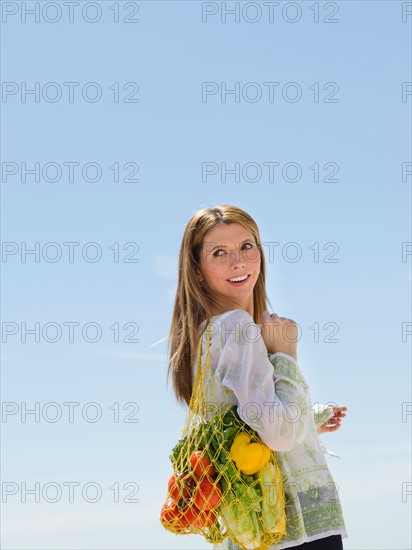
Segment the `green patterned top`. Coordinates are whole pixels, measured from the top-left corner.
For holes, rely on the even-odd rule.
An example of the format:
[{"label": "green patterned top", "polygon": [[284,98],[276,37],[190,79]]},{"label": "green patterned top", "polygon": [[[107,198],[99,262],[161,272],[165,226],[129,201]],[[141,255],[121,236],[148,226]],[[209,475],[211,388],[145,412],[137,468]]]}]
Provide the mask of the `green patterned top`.
[{"label": "green patterned top", "polygon": [[[316,428],[333,415],[330,408],[318,404],[312,407],[309,387],[297,363],[291,356],[280,352],[269,354],[260,332],[260,328],[247,311],[236,309],[211,318],[210,345],[209,351],[213,380],[205,379],[205,390],[214,403],[237,404],[238,413],[242,420],[257,431],[263,442],[275,451],[282,476],[286,502],[287,532],[280,542],[270,548],[277,549],[289,548],[313,540],[337,534],[346,539],[347,535],[338,494],[338,487],[334,482],[325,460],[324,452]],[[217,549],[239,549],[227,537],[222,544],[213,546]],[[202,360],[205,360],[206,330],[202,339]],[[197,356],[193,367],[196,373]]]}]

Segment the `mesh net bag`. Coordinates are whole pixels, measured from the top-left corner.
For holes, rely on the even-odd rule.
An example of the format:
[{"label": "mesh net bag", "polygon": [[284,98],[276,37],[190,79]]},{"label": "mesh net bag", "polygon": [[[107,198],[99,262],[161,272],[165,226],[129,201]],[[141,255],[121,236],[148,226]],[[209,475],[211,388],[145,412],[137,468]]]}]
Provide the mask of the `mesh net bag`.
[{"label": "mesh net bag", "polygon": [[264,550],[279,542],[286,532],[285,499],[281,474],[276,459],[275,452],[263,443],[256,432],[239,418],[236,406],[213,403],[210,389],[214,382],[210,364],[210,323],[206,338],[206,360],[202,366],[202,336],[199,342],[198,364],[188,411],[181,439],[173,449],[170,456],[173,472],[168,483],[167,499],[161,511],[160,519],[164,528],[176,534],[201,534],[209,543],[218,544],[228,537],[241,548]]}]

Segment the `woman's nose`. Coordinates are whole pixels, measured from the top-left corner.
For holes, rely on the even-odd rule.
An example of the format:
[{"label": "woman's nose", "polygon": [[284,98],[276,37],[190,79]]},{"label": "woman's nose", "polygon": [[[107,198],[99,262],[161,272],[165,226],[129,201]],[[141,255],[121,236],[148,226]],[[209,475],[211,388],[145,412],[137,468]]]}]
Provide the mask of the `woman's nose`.
[{"label": "woman's nose", "polygon": [[241,265],[245,265],[246,263],[244,256],[241,251],[231,252],[230,259],[231,265],[239,264]]}]

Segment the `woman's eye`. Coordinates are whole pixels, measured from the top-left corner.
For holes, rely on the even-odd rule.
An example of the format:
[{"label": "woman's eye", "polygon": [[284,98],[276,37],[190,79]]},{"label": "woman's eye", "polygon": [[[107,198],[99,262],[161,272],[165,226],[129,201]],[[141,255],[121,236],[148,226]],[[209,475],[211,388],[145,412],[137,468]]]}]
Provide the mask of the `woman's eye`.
[{"label": "woman's eye", "polygon": [[[246,248],[247,249],[253,248],[255,246],[251,243],[245,243],[242,245],[242,249],[245,249],[246,245],[247,246],[250,248]],[[225,250],[223,249],[217,249],[219,250],[215,251],[213,255],[217,257],[222,256],[217,252],[225,252]]]}]

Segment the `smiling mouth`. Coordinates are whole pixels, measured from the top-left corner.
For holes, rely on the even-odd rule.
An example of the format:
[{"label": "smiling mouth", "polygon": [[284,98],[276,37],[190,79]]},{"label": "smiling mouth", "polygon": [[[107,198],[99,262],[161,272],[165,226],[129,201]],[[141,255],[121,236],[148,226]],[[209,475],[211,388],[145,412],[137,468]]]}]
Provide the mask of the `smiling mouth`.
[{"label": "smiling mouth", "polygon": [[251,275],[249,273],[246,278],[247,279],[245,279],[241,281],[230,281],[228,278],[227,282],[234,286],[241,286],[247,283]]}]

